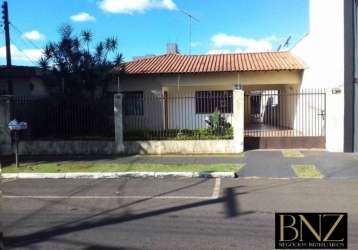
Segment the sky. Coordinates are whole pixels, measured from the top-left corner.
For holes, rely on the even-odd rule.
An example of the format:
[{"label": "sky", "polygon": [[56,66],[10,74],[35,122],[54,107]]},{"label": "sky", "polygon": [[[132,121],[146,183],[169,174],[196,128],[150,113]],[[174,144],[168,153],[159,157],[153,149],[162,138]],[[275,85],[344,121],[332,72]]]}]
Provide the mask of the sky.
[{"label": "sky", "polygon": [[[119,52],[123,53],[125,60],[130,61],[134,56],[155,55],[165,54],[166,44],[170,42],[177,43],[181,54],[189,54],[189,45],[192,54],[229,53],[274,51],[291,36],[290,47],[308,32],[308,0],[159,0],[38,0],[34,1],[24,0],[8,0],[10,21],[11,41],[12,56],[14,65],[36,65],[41,55],[43,47],[50,41],[58,41],[58,28],[64,24],[71,24],[77,34],[82,30],[91,30],[94,34],[94,44],[108,37],[117,37],[119,41]],[[0,33],[0,65],[5,64],[4,32],[2,27]],[[189,19],[181,10],[188,12],[200,21],[192,23],[192,39],[189,43]]]}]

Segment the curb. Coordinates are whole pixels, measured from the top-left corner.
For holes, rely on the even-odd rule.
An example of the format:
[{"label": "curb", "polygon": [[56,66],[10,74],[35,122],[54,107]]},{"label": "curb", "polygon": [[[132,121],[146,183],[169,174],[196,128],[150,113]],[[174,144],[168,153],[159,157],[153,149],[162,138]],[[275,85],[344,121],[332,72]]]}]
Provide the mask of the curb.
[{"label": "curb", "polygon": [[4,173],[0,176],[5,179],[111,179],[128,177],[135,178],[146,178],[150,177],[155,178],[176,177],[197,178],[236,178],[235,172],[211,172],[213,173],[205,172],[106,172],[108,173],[102,172],[104,173]]}]

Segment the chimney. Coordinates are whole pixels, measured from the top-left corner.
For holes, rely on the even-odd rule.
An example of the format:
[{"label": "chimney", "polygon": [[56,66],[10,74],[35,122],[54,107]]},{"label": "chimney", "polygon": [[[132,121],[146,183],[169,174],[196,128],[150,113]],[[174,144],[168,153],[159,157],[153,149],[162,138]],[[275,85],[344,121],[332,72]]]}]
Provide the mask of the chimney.
[{"label": "chimney", "polygon": [[179,46],[175,43],[167,43],[167,54],[179,54],[178,47]]}]

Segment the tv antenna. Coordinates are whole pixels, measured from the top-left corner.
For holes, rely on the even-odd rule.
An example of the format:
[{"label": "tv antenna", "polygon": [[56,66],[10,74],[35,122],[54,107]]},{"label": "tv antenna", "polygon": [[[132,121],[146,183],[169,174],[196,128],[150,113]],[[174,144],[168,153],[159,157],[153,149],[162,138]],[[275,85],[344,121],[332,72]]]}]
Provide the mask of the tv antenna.
[{"label": "tv antenna", "polygon": [[191,54],[191,50],[192,36],[192,22],[193,20],[199,23],[201,21],[195,17],[191,14],[183,10],[180,10],[183,14],[187,16],[189,20],[189,55]]},{"label": "tv antenna", "polygon": [[288,48],[290,44],[290,42],[292,38],[291,34],[285,41],[284,43],[279,45],[277,51],[281,51],[282,48]]}]

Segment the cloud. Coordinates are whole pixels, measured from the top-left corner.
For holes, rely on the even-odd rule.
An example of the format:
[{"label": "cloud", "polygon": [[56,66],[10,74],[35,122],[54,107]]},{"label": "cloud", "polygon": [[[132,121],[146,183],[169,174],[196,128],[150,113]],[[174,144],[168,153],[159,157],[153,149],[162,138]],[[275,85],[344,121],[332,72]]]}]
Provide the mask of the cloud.
[{"label": "cloud", "polygon": [[[11,50],[11,54],[12,58],[14,61],[31,62],[36,62],[41,58],[42,54],[42,49],[29,49],[19,50],[15,45],[11,44],[10,46]],[[2,47],[0,47],[0,58],[6,58],[6,47],[4,46]]]},{"label": "cloud", "polygon": [[94,21],[97,19],[93,16],[92,16],[89,14],[85,12],[81,12],[77,14],[70,17],[71,20],[75,22],[85,22]]},{"label": "cloud", "polygon": [[228,35],[224,33],[220,33],[215,35],[211,38],[212,43],[215,48],[236,47],[236,50],[238,50],[246,52],[261,52],[272,51],[273,45],[272,43],[277,41],[278,40],[275,36],[271,36],[267,38],[259,39],[247,38],[239,36],[229,35]]},{"label": "cloud", "polygon": [[22,38],[33,41],[38,41],[43,40],[45,39],[45,35],[36,30],[31,30],[33,31],[25,32],[26,33],[22,34]]},{"label": "cloud", "polygon": [[143,13],[147,10],[152,9],[162,9],[173,10],[177,9],[176,4],[172,1],[174,0],[102,0],[99,2],[99,6],[103,11],[111,13],[130,14],[132,14],[136,12]]}]

